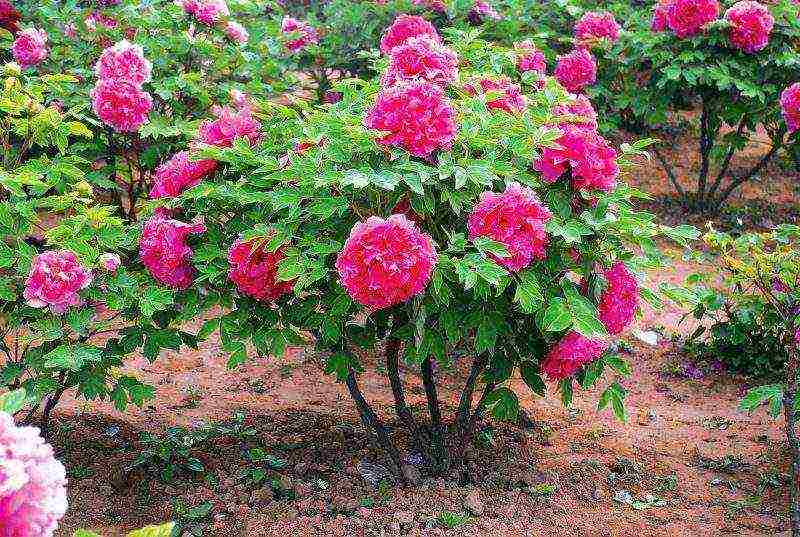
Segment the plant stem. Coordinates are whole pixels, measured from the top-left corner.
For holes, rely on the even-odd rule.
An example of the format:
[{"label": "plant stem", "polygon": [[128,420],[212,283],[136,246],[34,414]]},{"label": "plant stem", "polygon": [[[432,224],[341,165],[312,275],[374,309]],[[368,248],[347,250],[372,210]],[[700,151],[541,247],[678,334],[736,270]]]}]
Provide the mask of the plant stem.
[{"label": "plant stem", "polygon": [[470,411],[472,407],[473,397],[474,392],[478,377],[485,367],[488,358],[484,355],[475,357],[468,377],[465,383],[465,386],[461,396],[457,417],[457,427],[461,434],[463,434],[468,424]]},{"label": "plant stem", "polygon": [[755,175],[759,173],[762,169],[784,145],[783,136],[786,131],[784,126],[774,140],[771,148],[758,163],[745,174],[731,183],[718,197],[713,200],[713,204],[709,205],[711,209],[716,209],[720,208],[731,194],[741,185],[746,182],[751,180]]},{"label": "plant stem", "polygon": [[672,167],[663,156],[658,149],[654,149],[653,152],[673,185],[681,198],[685,202],[689,201],[684,189],[679,183]]},{"label": "plant stem", "polygon": [[432,359],[429,357],[422,362],[421,370],[423,383],[425,389],[429,412],[431,420],[431,446],[434,452],[434,462],[440,472],[444,472],[448,466],[444,443],[444,432],[441,415],[441,411],[433,373]]},{"label": "plant stem", "polygon": [[402,341],[394,337],[387,340],[385,351],[387,371],[394,399],[394,405],[396,414],[400,421],[408,428],[417,444],[421,447],[423,440],[420,429],[405,399],[403,386],[399,371],[399,355]]}]

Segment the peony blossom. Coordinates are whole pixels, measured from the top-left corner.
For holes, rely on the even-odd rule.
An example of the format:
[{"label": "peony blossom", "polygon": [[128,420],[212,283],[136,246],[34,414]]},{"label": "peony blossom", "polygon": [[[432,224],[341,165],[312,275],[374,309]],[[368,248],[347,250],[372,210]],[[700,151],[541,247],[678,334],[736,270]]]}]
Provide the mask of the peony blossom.
[{"label": "peony blossom", "polygon": [[194,15],[198,8],[200,3],[203,0],[175,0],[175,5],[181,8],[188,14]]},{"label": "peony blossom", "polygon": [[125,82],[109,79],[103,79],[98,81],[90,94],[95,114],[105,123],[119,132],[136,132],[146,122],[153,103],[150,94],[135,86]]},{"label": "peony blossom", "polygon": [[521,72],[533,71],[543,75],[546,73],[546,59],[544,53],[536,48],[535,44],[529,40],[525,40],[514,44],[514,48],[517,55],[517,62],[516,60],[517,69]]},{"label": "peony blossom", "polygon": [[251,105],[250,98],[248,94],[237,89],[233,88],[229,90],[229,96],[231,101],[237,109],[250,109]]},{"label": "peony blossom", "polygon": [[224,30],[227,36],[233,41],[240,44],[246,44],[249,39],[249,34],[247,30],[240,24],[234,21],[228,21],[225,25]]},{"label": "peony blossom", "polygon": [[430,279],[438,257],[431,238],[417,229],[404,215],[396,214],[385,220],[374,216],[363,222],[356,224],[337,259],[336,266],[342,284],[353,299],[373,311],[401,303],[424,291]]},{"label": "peony blossom", "polygon": [[620,334],[633,320],[639,301],[639,286],[636,279],[622,262],[617,262],[608,270],[604,271],[604,275],[608,283],[608,287],[602,294],[598,308],[598,317],[612,335]]},{"label": "peony blossom", "polygon": [[108,28],[115,28],[118,26],[118,22],[114,18],[108,17],[97,11],[94,11],[83,21],[88,30],[92,32],[96,31],[98,25]]},{"label": "peony blossom", "polygon": [[563,134],[556,142],[560,148],[545,148],[540,159],[534,163],[534,168],[543,174],[545,181],[554,182],[570,168],[572,172],[573,188],[583,190],[599,190],[607,192],[613,190],[620,171],[616,163],[616,152],[601,135],[579,124],[565,124],[560,126]]},{"label": "peony blossom", "polygon": [[661,0],[654,6],[653,16],[651,22],[651,30],[654,32],[662,32],[667,30],[667,16],[670,0]]},{"label": "peony blossom", "polygon": [[281,30],[284,34],[291,34],[285,44],[286,48],[293,53],[301,50],[310,44],[314,44],[319,42],[319,35],[316,29],[306,22],[290,17],[285,17],[282,21]]},{"label": "peony blossom", "polygon": [[608,347],[608,343],[601,340],[591,340],[577,332],[571,331],[564,336],[550,351],[541,365],[541,370],[551,380],[561,380],[572,376],[583,366],[600,358]]},{"label": "peony blossom", "polygon": [[18,25],[21,19],[21,15],[19,12],[9,0],[0,0],[0,28],[4,28],[13,34],[18,31]]},{"label": "peony blossom", "polygon": [[574,30],[575,38],[580,41],[586,41],[604,38],[612,42],[616,42],[619,38],[621,28],[614,18],[613,14],[606,12],[586,12],[576,24]]},{"label": "peony blossom", "polygon": [[730,41],[733,46],[747,53],[754,53],[766,47],[775,22],[772,15],[767,7],[757,2],[748,0],[743,0],[736,3],[725,12],[725,19],[730,23]]},{"label": "peony blossom", "polygon": [[62,315],[70,306],[79,306],[82,302],[79,292],[90,285],[93,278],[90,270],[82,266],[74,252],[67,250],[49,251],[36,255],[33,259],[29,275],[25,284],[24,297],[28,305],[35,308],[49,307],[52,312]]},{"label": "peony blossom", "polygon": [[151,79],[152,64],[145,57],[141,46],[132,44],[126,40],[122,40],[113,46],[104,50],[95,67],[96,76],[101,79],[126,82],[138,88]]},{"label": "peony blossom", "polygon": [[121,263],[121,259],[118,254],[110,253],[104,253],[98,258],[98,262],[99,266],[109,272],[114,272],[120,267]]},{"label": "peony blossom", "polygon": [[572,101],[566,104],[562,104],[556,105],[553,109],[553,114],[557,116],[573,116],[574,120],[570,124],[584,127],[593,131],[597,131],[598,125],[597,120],[598,116],[589,99],[584,95],[577,95]]},{"label": "peony blossom", "polygon": [[141,261],[155,279],[163,284],[176,289],[187,289],[194,280],[195,270],[191,264],[192,250],[185,242],[190,234],[205,232],[204,224],[190,224],[171,219],[162,214],[156,214],[145,223],[140,242],[140,257]]},{"label": "peony blossom", "polygon": [[487,99],[487,107],[490,109],[502,110],[512,114],[518,114],[523,112],[526,107],[526,103],[519,86],[513,83],[506,77],[500,77],[496,79],[486,78],[478,80],[477,84],[469,84],[465,86],[465,90],[472,95],[479,93],[492,93],[493,95]]},{"label": "peony blossom", "polygon": [[478,204],[470,215],[468,222],[470,240],[480,237],[487,237],[506,246],[510,256],[504,258],[492,257],[511,272],[517,272],[530,265],[533,260],[541,260],[546,258],[546,249],[549,239],[544,226],[553,215],[530,188],[522,187],[519,183],[511,182],[502,194],[487,192],[482,193]]},{"label": "peony blossom", "polygon": [[157,168],[153,187],[148,195],[153,199],[162,198],[171,198],[176,197],[186,190],[200,183],[202,179],[216,170],[217,164],[215,160],[206,159],[195,161],[190,160],[188,151],[181,151]]},{"label": "peony blossom", "polygon": [[476,0],[468,15],[469,20],[474,24],[481,24],[485,19],[496,20],[501,20],[502,18],[501,14],[490,4],[484,0]]},{"label": "peony blossom", "polygon": [[787,126],[788,132],[792,133],[800,129],[800,83],[795,83],[788,87],[781,93],[780,100],[781,111]]},{"label": "peony blossom", "polygon": [[266,247],[268,241],[264,238],[257,238],[244,242],[238,239],[230,249],[228,254],[229,270],[229,278],[236,286],[240,293],[250,296],[260,301],[273,302],[285,294],[291,292],[294,286],[294,281],[279,281],[277,277],[278,263],[286,257],[281,248],[274,252],[267,252]]},{"label": "peony blossom", "polygon": [[671,0],[667,8],[666,19],[667,25],[675,34],[678,38],[686,38],[691,37],[699,33],[705,25],[713,21],[718,17],[720,7],[717,0]]},{"label": "peony blossom", "polygon": [[431,23],[419,16],[399,15],[395,20],[391,26],[386,30],[381,39],[380,45],[380,49],[383,54],[388,55],[394,47],[398,46],[406,42],[410,38],[424,35],[429,37],[435,42],[441,44],[441,39],[437,31]]},{"label": "peony blossom", "polygon": [[43,61],[47,58],[49,53],[47,47],[48,35],[46,31],[33,28],[29,28],[18,32],[12,46],[12,53],[15,61],[23,68],[33,66]]},{"label": "peony blossom", "polygon": [[426,157],[438,149],[450,149],[457,130],[455,122],[455,113],[441,88],[427,82],[421,81],[407,84],[394,86],[383,90],[378,94],[375,104],[366,114],[365,125],[371,129],[388,132],[377,141],[385,145],[401,146],[415,156]]},{"label": "peony blossom", "polygon": [[596,82],[597,66],[594,56],[586,49],[580,48],[574,50],[568,54],[559,56],[554,75],[564,88],[573,93],[579,93],[583,88]]},{"label": "peony blossom", "polygon": [[428,36],[423,35],[418,37],[411,37],[402,44],[395,47],[390,51],[390,64],[381,79],[382,86],[391,86],[401,82],[406,82],[416,80],[422,80],[445,87],[458,79],[458,58],[455,52],[435,41]]},{"label": "peony blossom", "polygon": [[199,125],[198,138],[202,143],[219,147],[231,147],[235,138],[244,138],[252,145],[256,144],[260,138],[261,123],[252,116],[252,111],[247,107],[236,110],[226,107],[214,107],[212,111],[218,118],[214,120],[205,120]]},{"label": "peony blossom", "polygon": [[66,477],[65,467],[54,457],[53,449],[41,437],[37,428],[17,426],[11,416],[4,412],[0,412],[0,537],[51,537],[67,510]]},{"label": "peony blossom", "polygon": [[194,15],[199,22],[210,27],[213,26],[223,18],[230,16],[230,12],[225,0],[199,0],[193,12]]}]

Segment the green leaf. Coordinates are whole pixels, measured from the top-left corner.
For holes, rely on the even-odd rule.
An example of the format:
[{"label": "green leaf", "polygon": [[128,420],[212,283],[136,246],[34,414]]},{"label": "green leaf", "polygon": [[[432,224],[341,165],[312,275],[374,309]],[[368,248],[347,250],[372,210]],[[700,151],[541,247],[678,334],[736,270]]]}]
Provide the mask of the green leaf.
[{"label": "green leaf", "polygon": [[170,537],[175,526],[174,521],[166,524],[158,526],[150,526],[128,533],[127,537]]},{"label": "green leaf", "polygon": [[514,300],[520,307],[523,312],[530,314],[535,313],[541,309],[544,301],[542,290],[535,273],[531,270],[525,270],[519,274],[520,281],[517,284]]},{"label": "green leaf", "polygon": [[540,374],[537,366],[531,361],[523,361],[520,367],[522,377],[527,386],[536,394],[542,397],[546,396],[546,385]]},{"label": "green leaf", "polygon": [[607,388],[603,393],[598,404],[598,411],[600,411],[607,407],[610,402],[613,412],[617,418],[623,422],[627,422],[628,416],[624,404],[624,400],[627,395],[626,391],[620,384],[616,382],[607,387]]},{"label": "green leaf", "polygon": [[554,332],[561,332],[573,325],[573,318],[563,298],[557,297],[552,300],[546,309],[542,318],[541,325],[543,330]]},{"label": "green leaf", "polygon": [[625,377],[629,377],[632,373],[632,369],[630,363],[622,358],[617,354],[612,354],[605,357],[603,361],[608,365],[613,368],[616,372]]},{"label": "green leaf", "polygon": [[150,318],[155,312],[165,310],[174,303],[174,294],[172,290],[153,286],[145,289],[139,303],[139,307],[142,313],[146,318]]},{"label": "green leaf", "polygon": [[76,530],[73,534],[73,537],[102,537],[98,534],[87,530],[78,529],[80,530]]},{"label": "green leaf", "polygon": [[516,421],[519,411],[519,402],[516,394],[506,387],[501,387],[490,394],[487,398],[486,403],[487,407],[491,407],[491,415],[498,419],[509,421]]},{"label": "green leaf", "polygon": [[770,413],[773,418],[779,418],[783,402],[784,392],[784,385],[775,385],[764,385],[750,389],[740,403],[739,408],[742,411],[751,412],[760,406],[766,404],[770,404]]},{"label": "green leaf", "polygon": [[0,395],[0,410],[9,414],[14,415],[22,409],[25,403],[27,396],[25,389],[22,388]]},{"label": "green leaf", "polygon": [[43,358],[45,367],[48,368],[74,371],[78,371],[83,367],[86,362],[96,362],[101,360],[102,356],[102,349],[93,346],[85,345],[71,345],[65,344],[60,346],[48,353]]}]

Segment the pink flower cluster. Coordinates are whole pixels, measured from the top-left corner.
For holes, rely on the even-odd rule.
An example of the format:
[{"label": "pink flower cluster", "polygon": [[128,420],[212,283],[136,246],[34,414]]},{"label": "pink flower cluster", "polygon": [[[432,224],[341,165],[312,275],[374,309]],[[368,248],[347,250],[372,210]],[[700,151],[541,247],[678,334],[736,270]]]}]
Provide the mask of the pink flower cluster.
[{"label": "pink flower cluster", "polygon": [[502,194],[487,192],[482,193],[479,202],[469,217],[468,226],[470,240],[479,237],[487,237],[505,245],[510,255],[504,258],[494,257],[497,262],[512,272],[517,272],[530,265],[533,260],[545,259],[549,237],[543,228],[552,215],[546,206],[541,203],[536,195],[531,189],[523,187],[518,183],[511,182]]},{"label": "pink flower cluster", "polygon": [[612,42],[616,42],[619,38],[621,28],[611,13],[605,12],[586,12],[576,24],[574,28],[575,37],[578,41],[585,42],[605,38]]},{"label": "pink flower cluster", "polygon": [[246,44],[249,39],[249,33],[243,25],[235,21],[227,21],[224,27],[224,30],[227,36],[233,41],[240,44]]},{"label": "pink flower cluster", "polygon": [[674,32],[677,37],[682,38],[688,38],[698,34],[709,23],[714,21],[719,15],[720,6],[718,0],[670,0],[666,7],[666,26]]},{"label": "pink flower cluster", "polygon": [[92,32],[96,31],[98,25],[108,28],[115,28],[119,25],[116,19],[106,16],[98,11],[93,11],[88,15],[84,21],[84,23],[87,29]]},{"label": "pink flower cluster", "polygon": [[800,129],[800,83],[795,83],[783,90],[780,97],[780,103],[782,114],[787,126],[788,132],[792,133]]},{"label": "pink flower cluster", "polygon": [[736,3],[725,12],[725,19],[730,23],[730,41],[733,46],[747,53],[754,53],[766,47],[769,41],[769,37],[774,25],[774,19],[768,8],[758,2],[747,0],[743,0]]},{"label": "pink flower cluster", "polygon": [[490,109],[502,110],[511,114],[519,114],[525,111],[526,105],[525,99],[521,92],[520,86],[512,83],[507,77],[500,77],[498,78],[483,78],[478,80],[476,84],[469,84],[465,86],[465,90],[472,95],[476,95],[479,93],[490,93],[496,97],[490,97],[486,105]]},{"label": "pink flower cluster", "polygon": [[598,116],[589,99],[584,95],[577,95],[575,99],[566,104],[560,104],[553,107],[553,114],[556,116],[567,116],[571,123],[595,131],[597,130],[598,126],[597,120]]},{"label": "pink flower cluster", "polygon": [[633,320],[639,301],[639,286],[636,279],[622,262],[617,262],[609,269],[603,272],[609,286],[602,294],[598,308],[598,317],[612,335],[620,334]]},{"label": "pink flower cluster", "polygon": [[176,4],[184,9],[185,12],[192,15],[200,22],[210,27],[213,26],[223,18],[230,16],[230,11],[225,0],[176,0]]},{"label": "pink flower cluster", "polygon": [[51,537],[57,528],[58,523],[67,511],[66,487],[67,483],[65,468],[54,456],[52,447],[45,443],[37,429],[30,427],[18,427],[9,414],[0,411],[0,537]]},{"label": "pink flower cluster", "polygon": [[547,68],[545,55],[542,51],[538,50],[534,43],[530,39],[516,43],[514,46],[517,56],[517,69],[521,72],[534,71],[544,76]]},{"label": "pink flower cluster", "polygon": [[0,28],[4,28],[13,34],[17,32],[19,23],[21,19],[21,15],[20,13],[9,0],[0,0]]},{"label": "pink flower cluster", "polygon": [[564,336],[550,351],[541,365],[541,369],[551,380],[561,380],[572,376],[583,366],[600,358],[608,347],[605,341],[589,339],[575,331],[571,331]]},{"label": "pink flower cluster", "polygon": [[387,133],[377,140],[382,144],[402,147],[417,157],[426,157],[438,149],[449,149],[452,145],[457,129],[455,121],[455,113],[444,92],[440,87],[425,81],[420,81],[384,88],[378,95],[375,103],[365,116],[365,126]]},{"label": "pink flower cluster", "polygon": [[194,279],[195,270],[191,263],[191,259],[193,252],[186,242],[189,234],[205,232],[204,224],[189,224],[168,218],[163,214],[157,213],[149,220],[144,225],[140,242],[140,258],[143,264],[154,278],[163,284],[176,289],[185,289],[189,287]]},{"label": "pink flower cluster", "polygon": [[140,87],[151,79],[152,65],[145,57],[141,46],[132,44],[128,40],[123,40],[104,50],[95,66],[95,73],[99,79],[112,80],[124,82]]},{"label": "pink flower cluster", "polygon": [[194,161],[190,160],[190,155],[188,151],[182,151],[177,153],[169,160],[157,168],[154,185],[149,194],[150,198],[169,198],[176,197],[186,190],[200,183],[202,179],[216,170],[217,164],[215,160],[206,159]]},{"label": "pink flower cluster", "polygon": [[23,68],[29,67],[39,64],[47,58],[49,53],[47,47],[48,35],[45,30],[30,28],[18,32],[12,46],[12,53],[15,61]]},{"label": "pink flower cluster", "polygon": [[299,51],[311,44],[315,44],[319,42],[319,34],[317,30],[307,22],[286,16],[282,21],[281,30],[284,34],[288,34],[285,46],[290,52],[294,53]]},{"label": "pink flower cluster", "polygon": [[391,26],[386,30],[381,39],[380,45],[380,49],[383,54],[388,55],[393,48],[402,44],[412,37],[427,36],[437,43],[441,44],[441,39],[437,31],[431,23],[419,16],[399,15],[395,20]]},{"label": "pink flower cluster", "polygon": [[62,315],[70,306],[79,306],[82,302],[79,292],[89,286],[93,279],[91,271],[81,265],[74,252],[67,250],[49,251],[36,255],[33,259],[29,275],[26,281],[25,288],[23,295],[28,305],[37,308],[49,307],[52,312]]},{"label": "pink flower cluster", "polygon": [[501,14],[490,4],[483,0],[476,0],[468,15],[469,20],[477,24],[482,23],[484,19],[497,20],[501,20],[502,18]]},{"label": "pink flower cluster", "polygon": [[281,248],[274,252],[268,252],[265,248],[267,241],[262,239],[252,239],[246,242],[237,240],[229,250],[228,259],[230,267],[229,272],[229,277],[239,291],[260,301],[271,302],[292,291],[295,281],[278,281],[277,272],[278,263],[286,257]]},{"label": "pink flower cluster", "polygon": [[587,86],[595,83],[597,74],[597,65],[594,56],[587,50],[583,48],[578,48],[567,54],[559,56],[554,75],[561,85],[569,91],[573,93],[579,93]]},{"label": "pink flower cluster", "polygon": [[423,35],[409,38],[403,43],[395,47],[389,52],[390,60],[389,65],[381,79],[381,85],[386,86],[392,86],[400,82],[407,82],[417,80],[423,80],[441,86],[446,86],[456,81],[458,77],[458,58],[455,52],[428,36]]},{"label": "pink flower cluster", "polygon": [[105,270],[112,273],[116,271],[121,265],[121,259],[118,254],[110,253],[103,253],[98,259],[98,264]]},{"label": "pink flower cluster", "polygon": [[200,123],[198,134],[198,140],[206,144],[221,147],[231,147],[235,138],[244,138],[253,146],[260,140],[260,122],[253,117],[251,109],[248,105],[235,110],[227,106],[223,107],[215,106],[212,110],[216,117],[216,120],[206,120]]},{"label": "pink flower cluster", "polygon": [[651,24],[651,30],[654,32],[664,32],[667,28],[667,19],[670,0],[659,0],[659,1],[654,8]]},{"label": "pink flower cluster", "polygon": [[399,304],[424,291],[430,279],[438,258],[432,239],[420,231],[404,215],[396,214],[385,220],[374,216],[363,222],[356,224],[337,259],[336,266],[342,284],[353,299],[373,311]]}]

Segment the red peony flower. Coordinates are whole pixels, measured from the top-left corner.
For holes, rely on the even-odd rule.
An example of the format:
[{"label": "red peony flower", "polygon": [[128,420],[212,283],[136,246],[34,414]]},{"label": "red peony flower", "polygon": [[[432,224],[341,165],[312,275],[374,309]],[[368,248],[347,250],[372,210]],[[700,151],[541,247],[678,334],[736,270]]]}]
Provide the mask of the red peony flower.
[{"label": "red peony flower", "polygon": [[290,17],[285,17],[282,22],[281,31],[285,34],[290,34],[289,38],[286,43],[286,48],[291,52],[296,52],[311,44],[319,42],[319,35],[316,29],[306,22]]},{"label": "red peony flower", "polygon": [[536,48],[535,44],[531,40],[528,40],[515,43],[514,48],[517,55],[517,67],[520,72],[534,71],[543,76],[546,72],[546,59],[544,53]]},{"label": "red peony flower", "polygon": [[584,41],[605,38],[612,42],[616,42],[619,38],[621,28],[614,18],[613,14],[606,12],[586,12],[576,24],[574,30],[575,38],[580,41]]},{"label": "red peony flower", "polygon": [[28,305],[35,308],[49,307],[52,312],[62,315],[70,306],[79,306],[83,302],[78,292],[89,286],[93,280],[91,271],[81,265],[74,252],[67,250],[49,251],[36,255],[33,259],[30,272],[25,284],[24,297]]},{"label": "red peony flower", "polygon": [[512,272],[517,272],[530,265],[534,259],[541,260],[546,258],[546,249],[549,239],[544,227],[552,215],[546,206],[542,204],[534,192],[518,183],[511,182],[502,194],[487,192],[482,193],[478,204],[469,217],[468,226],[470,240],[479,237],[487,237],[505,245],[511,256],[503,258],[494,257],[495,261],[502,265]]},{"label": "red peony flower", "polygon": [[252,116],[252,112],[248,106],[235,111],[228,107],[214,107],[213,112],[218,118],[212,121],[208,120],[202,122],[199,127],[198,138],[203,143],[220,147],[231,147],[235,138],[246,138],[251,145],[257,144],[260,137],[260,122]]},{"label": "red peony flower", "polygon": [[792,133],[800,129],[800,83],[795,83],[788,87],[781,93],[780,100],[781,110],[789,132]]},{"label": "red peony flower", "polygon": [[99,79],[115,80],[128,83],[136,87],[140,87],[146,82],[150,80],[152,68],[151,64],[144,56],[142,47],[123,40],[111,47],[104,50],[95,67],[95,71]]},{"label": "red peony flower", "polygon": [[99,80],[90,94],[96,115],[105,123],[119,132],[136,132],[148,120],[148,116],[152,106],[152,99],[150,94],[131,84],[115,80],[105,79]]},{"label": "red peony flower", "polygon": [[541,370],[551,380],[561,380],[572,376],[584,365],[599,359],[608,347],[608,343],[601,340],[592,340],[572,330],[564,336],[550,351],[541,365]]},{"label": "red peony flower", "polygon": [[45,30],[38,30],[34,28],[28,28],[17,33],[16,38],[12,45],[12,53],[15,61],[23,68],[30,67],[42,62],[47,58],[49,53],[47,47],[48,35]]},{"label": "red peony flower", "polygon": [[526,102],[518,85],[514,84],[506,77],[501,77],[497,79],[485,78],[478,80],[477,84],[469,84],[465,86],[465,90],[472,95],[491,92],[500,95],[496,98],[487,101],[487,108],[502,110],[512,114],[519,114],[525,111],[526,106]]},{"label": "red peony flower", "polygon": [[622,262],[617,262],[608,270],[604,271],[608,286],[601,296],[598,308],[598,316],[608,330],[610,334],[615,335],[621,333],[633,320],[639,301],[639,286],[636,279]]},{"label": "red peony flower", "polygon": [[336,265],[342,284],[353,299],[373,311],[399,304],[424,291],[430,279],[438,258],[433,242],[429,236],[421,232],[403,215],[396,214],[385,220],[378,217],[371,217],[365,222],[356,224],[338,257]]},{"label": "red peony flower", "polygon": [[655,5],[651,25],[651,30],[654,32],[664,32],[667,28],[667,16],[670,0],[661,0]]},{"label": "red peony flower", "polygon": [[188,151],[183,151],[176,154],[169,160],[158,167],[156,171],[154,184],[149,194],[152,199],[177,197],[186,190],[200,183],[202,179],[216,170],[218,162],[208,159],[194,161],[190,160]]},{"label": "red peony flower", "polygon": [[597,120],[597,114],[588,98],[584,95],[577,95],[570,103],[557,105],[553,109],[553,114],[557,116],[571,116],[571,125],[584,127],[591,130],[596,131],[598,127]]},{"label": "red peony flower", "polygon": [[382,36],[380,44],[380,49],[382,53],[388,55],[394,47],[398,46],[404,43],[411,37],[416,37],[425,35],[431,38],[435,42],[441,44],[441,39],[438,33],[431,23],[419,16],[399,15]]},{"label": "red peony flower", "polygon": [[19,12],[9,0],[0,0],[0,28],[4,28],[13,34],[18,31],[18,25],[21,19],[21,15]]},{"label": "red peony flower", "polygon": [[557,65],[554,72],[554,75],[564,88],[573,93],[579,93],[584,87],[596,83],[597,67],[595,59],[589,51],[582,48],[574,50],[566,55],[559,56]]},{"label": "red peony flower", "polygon": [[205,232],[204,224],[189,224],[168,218],[162,214],[157,214],[145,223],[140,242],[140,258],[143,264],[154,278],[163,284],[176,289],[187,289],[194,280],[195,270],[191,264],[192,249],[185,243],[190,234]]},{"label": "red peony flower", "polygon": [[277,268],[280,261],[286,257],[281,248],[274,252],[268,252],[265,248],[268,241],[264,238],[255,238],[245,242],[237,240],[229,250],[228,259],[230,267],[228,276],[240,292],[261,301],[268,302],[273,302],[283,295],[292,291],[295,281],[277,281]]},{"label": "red peony flower", "polygon": [[246,44],[249,39],[249,34],[245,27],[235,21],[229,21],[224,25],[224,30],[229,39],[240,44]]},{"label": "red peony flower", "polygon": [[420,81],[386,88],[379,93],[375,103],[365,116],[365,125],[369,128],[387,132],[378,142],[385,145],[401,146],[415,156],[426,157],[438,149],[449,149],[456,134],[455,113],[441,88],[428,82]]},{"label": "red peony flower", "polygon": [[411,37],[402,44],[395,47],[390,51],[390,64],[381,79],[382,86],[390,86],[403,82],[422,80],[445,87],[458,79],[458,58],[455,52],[435,41],[428,36],[423,35],[418,37]]},{"label": "red peony flower", "polygon": [[574,189],[612,191],[619,173],[619,169],[616,163],[616,152],[602,136],[584,126],[571,124],[565,124],[560,126],[564,134],[555,142],[561,147],[557,148],[545,148],[541,158],[534,163],[534,168],[543,174],[545,181],[553,182],[562,176],[570,167],[572,171],[573,185]]},{"label": "red peony flower", "polygon": [[774,25],[774,19],[767,7],[757,2],[748,0],[743,0],[736,3],[725,12],[725,19],[730,23],[730,41],[733,46],[747,53],[754,53],[767,46],[770,34]]},{"label": "red peony flower", "polygon": [[680,38],[686,38],[691,37],[699,33],[705,25],[713,21],[718,17],[720,7],[717,0],[672,0],[667,8],[667,26]]},{"label": "red peony flower", "polygon": [[230,12],[225,0],[199,0],[194,8],[193,13],[199,22],[210,27],[213,26],[223,18],[230,16]]}]

